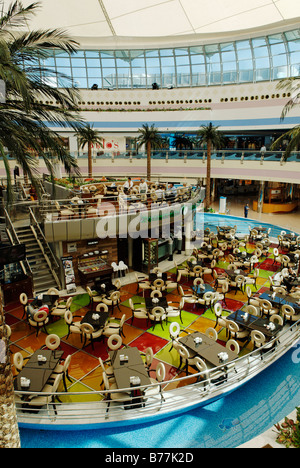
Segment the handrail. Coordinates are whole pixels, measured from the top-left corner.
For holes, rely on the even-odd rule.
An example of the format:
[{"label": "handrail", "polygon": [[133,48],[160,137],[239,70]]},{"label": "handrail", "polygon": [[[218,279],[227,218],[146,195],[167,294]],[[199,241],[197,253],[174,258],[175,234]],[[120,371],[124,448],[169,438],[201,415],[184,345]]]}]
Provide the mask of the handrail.
[{"label": "handrail", "polygon": [[[20,241],[15,230],[12,222],[6,209],[7,208],[4,208],[4,212],[6,221],[9,225],[12,232],[14,238],[11,237],[10,232],[9,230],[8,233],[8,234],[12,243],[12,245],[14,245],[16,240],[17,245],[18,244],[20,244]],[[33,274],[30,265],[27,259],[27,257],[24,261],[20,261],[20,264],[24,274],[27,275],[31,276],[32,278]],[[24,263],[25,263],[27,268],[25,268]]]},{"label": "handrail", "polygon": [[[48,248],[51,254],[51,258],[57,269],[58,271],[60,267],[48,243],[40,226],[30,206],[29,209],[30,217],[33,222],[34,226],[35,226],[38,228],[39,236],[42,238],[43,242]],[[39,243],[40,241],[38,237],[34,231],[34,234]]]},{"label": "handrail", "polygon": [[[204,404],[214,398],[218,398],[236,389],[241,383],[245,383],[271,364],[293,346],[300,335],[300,321],[292,324],[289,328],[262,347],[229,363],[224,363],[217,367],[176,379],[176,382],[184,383],[203,377],[199,381],[167,390],[168,385],[172,385],[173,380],[164,381],[135,388],[143,390],[159,385],[163,393],[164,402],[159,392],[155,397],[146,396],[142,402],[142,408],[140,400],[133,398],[131,405],[133,411],[124,411],[123,403],[114,401],[114,406],[107,407],[110,401],[106,398],[96,402],[94,397],[90,402],[80,403],[63,403],[54,402],[46,404],[47,412],[43,412],[43,418],[39,413],[26,415],[26,409],[17,402],[17,412],[19,420],[25,423],[47,424],[47,420],[50,424],[77,424],[102,424],[106,422],[114,422],[128,420],[135,421],[142,418],[163,415],[181,410],[188,410],[192,406]],[[97,396],[103,398],[107,393],[106,389],[101,391],[79,392],[61,392],[51,393],[15,392],[19,396],[23,395],[64,396],[68,395]],[[224,379],[213,382],[213,375],[218,375],[218,371],[223,371]],[[131,391],[132,387],[125,389],[116,389],[108,390],[111,394],[123,391]],[[276,345],[269,350],[266,348],[271,344]],[[136,406],[140,411],[135,411]],[[225,374],[223,368],[227,368]],[[206,373],[207,377],[203,378]]]}]

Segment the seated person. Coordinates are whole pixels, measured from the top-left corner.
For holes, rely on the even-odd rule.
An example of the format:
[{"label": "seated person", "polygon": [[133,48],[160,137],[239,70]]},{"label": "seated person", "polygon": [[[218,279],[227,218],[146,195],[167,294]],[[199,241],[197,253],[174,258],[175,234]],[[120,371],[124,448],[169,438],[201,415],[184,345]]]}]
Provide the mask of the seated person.
[{"label": "seated person", "polygon": [[133,183],[130,176],[129,178],[128,176],[128,180],[124,183],[123,188],[125,192],[125,188],[126,189],[129,191],[132,187],[133,189]]},{"label": "seated person", "polygon": [[159,185],[157,189],[156,191],[155,189],[155,192],[157,196],[158,200],[162,200],[164,197],[164,189],[162,185]]},{"label": "seated person", "polygon": [[147,193],[148,189],[148,186],[144,179],[141,179],[141,183],[139,185],[139,193]]}]

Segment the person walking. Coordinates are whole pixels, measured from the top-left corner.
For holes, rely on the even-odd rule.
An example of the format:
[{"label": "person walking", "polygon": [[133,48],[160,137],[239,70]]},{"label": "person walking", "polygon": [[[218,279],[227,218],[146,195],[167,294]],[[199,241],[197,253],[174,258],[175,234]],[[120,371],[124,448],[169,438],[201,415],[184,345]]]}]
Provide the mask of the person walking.
[{"label": "person walking", "polygon": [[249,206],[247,202],[246,205],[244,207],[244,217],[247,218],[248,218]]}]

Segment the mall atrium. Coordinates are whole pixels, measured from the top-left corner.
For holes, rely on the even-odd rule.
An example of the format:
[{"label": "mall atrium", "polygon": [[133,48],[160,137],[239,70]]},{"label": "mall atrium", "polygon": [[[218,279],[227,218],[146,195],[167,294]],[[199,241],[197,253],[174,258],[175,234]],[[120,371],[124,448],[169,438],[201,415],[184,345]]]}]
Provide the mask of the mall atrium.
[{"label": "mall atrium", "polygon": [[[45,158],[35,150],[34,140],[27,141],[35,177],[9,146],[9,134],[0,129],[1,224],[0,257],[3,304],[0,316],[0,365],[8,374],[0,386],[4,412],[0,409],[0,422],[8,419],[4,408],[13,406],[14,430],[5,423],[0,434],[0,447],[9,447],[10,436],[22,447],[135,448],[196,448],[280,447],[272,428],[287,415],[296,419],[300,377],[297,353],[300,329],[300,280],[299,273],[300,233],[299,204],[300,153],[297,145],[288,150],[300,124],[300,5],[298,0],[170,0],[71,0],[40,0],[31,15],[8,25],[10,37],[30,40],[31,32],[59,29],[66,33],[72,47],[48,47],[34,58],[27,50],[16,64],[46,90],[34,95],[35,104],[45,116],[43,124],[61,140],[64,154],[70,155],[77,169],[70,174],[53,148],[42,142]],[[67,110],[65,120],[52,118],[49,109],[64,108],[54,90],[72,94],[75,88],[76,117],[95,134],[84,140]],[[222,137],[221,143],[211,145],[211,137],[200,139],[200,133],[211,125]],[[8,83],[4,92],[0,87],[2,115],[11,89]],[[141,131],[150,127],[155,135],[149,146]],[[2,20],[12,2],[3,0]],[[30,7],[31,1],[18,2],[18,6]]]}]

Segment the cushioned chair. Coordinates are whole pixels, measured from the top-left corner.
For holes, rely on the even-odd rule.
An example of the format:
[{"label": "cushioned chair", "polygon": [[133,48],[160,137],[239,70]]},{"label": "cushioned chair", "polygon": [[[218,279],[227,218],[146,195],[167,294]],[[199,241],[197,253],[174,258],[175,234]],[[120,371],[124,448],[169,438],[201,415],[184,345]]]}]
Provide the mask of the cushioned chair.
[{"label": "cushioned chair", "polygon": [[122,319],[118,319],[111,317],[106,323],[106,324],[103,329],[103,336],[108,337],[112,335],[118,334],[121,336],[122,334],[124,338],[125,336],[123,331],[123,327],[126,319],[126,315],[124,313],[121,318]]},{"label": "cushioned chair", "polygon": [[186,372],[186,375],[188,375],[188,366],[194,366],[196,362],[195,358],[197,357],[196,353],[193,353],[187,348],[181,344],[178,345],[176,349],[180,357],[179,370],[183,364]]},{"label": "cushioned chair", "polygon": [[157,306],[158,307],[153,307],[151,311],[149,311],[148,315],[153,325],[152,331],[153,329],[154,331],[155,325],[159,322],[161,325],[162,329],[164,329],[163,326],[163,321],[166,320],[167,316],[167,314],[165,310],[161,307]]},{"label": "cushioned chair", "polygon": [[[147,311],[145,307],[140,307],[136,308],[135,305],[137,304],[134,304],[132,298],[129,298],[129,305],[131,309],[132,313],[131,324],[133,323],[134,318],[141,319],[145,319],[148,321],[149,319]],[[139,303],[138,305],[140,305]]]},{"label": "cushioned chair", "polygon": [[111,306],[113,312],[115,306],[117,306],[120,312],[121,312],[121,310],[119,306],[120,300],[120,291],[113,291],[107,299],[107,297],[103,297],[102,300],[103,303],[109,306]]},{"label": "cushioned chair", "polygon": [[156,395],[160,395],[161,399],[161,401],[165,401],[163,395],[161,382],[163,382],[165,378],[166,371],[165,370],[165,366],[163,362],[159,362],[155,370],[156,375],[155,379],[150,377],[151,382],[152,386],[145,388],[143,393],[143,397],[144,401],[149,398],[151,397],[155,397]]},{"label": "cushioned chair", "polygon": [[51,316],[62,317],[64,317],[66,311],[71,309],[70,308],[72,303],[73,298],[71,297],[69,297],[66,302],[64,299],[58,301],[51,311]]},{"label": "cushioned chair", "polygon": [[46,326],[49,322],[49,317],[46,311],[40,309],[34,313],[33,317],[30,315],[27,316],[28,324],[36,329],[36,335],[37,337],[39,332],[43,327],[44,332],[47,334]]},{"label": "cushioned chair", "polygon": [[34,407],[34,408],[46,406],[48,411],[50,417],[50,409],[52,404],[52,406],[55,414],[57,414],[56,407],[54,403],[56,398],[61,402],[61,401],[57,395],[54,394],[58,391],[58,387],[63,377],[62,374],[57,374],[54,379],[53,383],[48,383],[43,387],[42,393],[48,394],[44,396],[43,395],[32,397],[26,404],[30,407]]},{"label": "cushioned chair", "polygon": [[104,394],[106,403],[107,401],[106,414],[106,418],[108,418],[108,413],[110,405],[114,402],[118,404],[118,407],[122,402],[122,404],[131,402],[132,400],[130,393],[119,391],[117,386],[115,382],[110,382],[105,372],[103,372],[103,380],[105,389]]},{"label": "cushioned chair", "polygon": [[72,382],[72,381],[69,375],[68,371],[71,361],[72,356],[70,355],[69,354],[66,358],[66,359],[60,361],[60,362],[55,368],[53,372],[53,374],[57,374],[62,375],[64,387],[66,392],[67,392],[67,384],[66,380],[67,378],[71,384]]}]

